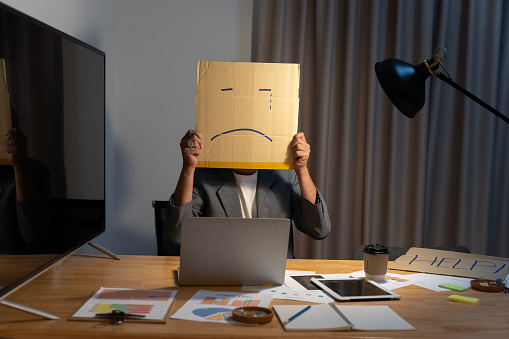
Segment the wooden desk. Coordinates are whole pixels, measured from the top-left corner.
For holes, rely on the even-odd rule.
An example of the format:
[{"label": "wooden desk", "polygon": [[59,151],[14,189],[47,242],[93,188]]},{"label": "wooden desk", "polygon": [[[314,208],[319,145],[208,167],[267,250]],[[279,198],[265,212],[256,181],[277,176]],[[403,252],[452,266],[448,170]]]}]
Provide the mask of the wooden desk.
[{"label": "wooden desk", "polygon": [[[412,285],[397,290],[402,300],[371,302],[351,302],[351,304],[374,305],[387,305],[415,327],[417,331],[381,331],[377,332],[359,331],[323,332],[285,332],[276,316],[271,323],[255,327],[168,319],[165,324],[136,323],[131,322],[115,326],[99,321],[73,321],[67,320],[95,290],[102,286],[141,289],[179,289],[171,314],[181,307],[198,289],[240,291],[240,287],[180,287],[176,282],[175,271],[179,264],[179,257],[131,256],[122,256],[123,261],[116,261],[100,255],[74,255],[9,296],[8,300],[26,305],[59,316],[60,320],[47,320],[0,305],[0,338],[23,337],[50,338],[65,337],[109,337],[172,338],[176,337],[199,338],[269,338],[374,337],[431,337],[435,338],[464,337],[480,337],[484,338],[507,337],[509,333],[509,294],[480,292],[472,290],[460,294],[478,298],[481,302],[477,305],[448,302],[446,297],[457,292],[435,292]],[[317,273],[349,273],[363,269],[361,261],[301,260],[288,260],[287,269],[296,270],[311,270]],[[273,303],[284,304],[294,304],[299,302],[274,299]]]}]

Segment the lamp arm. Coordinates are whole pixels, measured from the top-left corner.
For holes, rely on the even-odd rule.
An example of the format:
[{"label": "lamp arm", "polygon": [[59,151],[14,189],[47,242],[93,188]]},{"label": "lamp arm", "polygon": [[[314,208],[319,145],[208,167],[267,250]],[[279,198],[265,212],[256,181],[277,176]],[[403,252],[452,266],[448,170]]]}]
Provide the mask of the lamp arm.
[{"label": "lamp arm", "polygon": [[451,86],[479,104],[483,107],[491,112],[504,121],[509,124],[509,118],[489,105],[485,102],[456,83],[451,79],[452,78],[447,77],[441,73],[437,72],[436,77],[445,82]]}]

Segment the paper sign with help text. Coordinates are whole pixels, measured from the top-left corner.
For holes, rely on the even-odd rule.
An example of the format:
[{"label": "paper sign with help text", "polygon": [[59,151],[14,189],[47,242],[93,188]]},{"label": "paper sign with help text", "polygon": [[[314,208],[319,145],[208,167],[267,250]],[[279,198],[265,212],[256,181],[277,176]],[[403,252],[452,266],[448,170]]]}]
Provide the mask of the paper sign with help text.
[{"label": "paper sign with help text", "polygon": [[509,259],[466,253],[420,248],[413,247],[409,249],[407,253],[396,260],[390,267],[390,269],[404,270],[429,273],[463,277],[474,278],[494,279],[501,278],[503,281],[509,272]]},{"label": "paper sign with help text", "polygon": [[293,169],[293,161],[291,145],[293,136],[297,133],[298,122],[300,66],[297,64],[205,61],[197,61],[197,82],[196,95],[195,128],[202,136],[203,148],[198,159],[198,167],[250,169]]}]

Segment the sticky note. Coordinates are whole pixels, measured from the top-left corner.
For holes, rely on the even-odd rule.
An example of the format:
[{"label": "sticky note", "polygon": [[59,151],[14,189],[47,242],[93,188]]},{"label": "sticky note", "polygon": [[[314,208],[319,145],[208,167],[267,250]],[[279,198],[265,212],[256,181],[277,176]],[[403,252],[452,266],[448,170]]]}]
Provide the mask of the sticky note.
[{"label": "sticky note", "polygon": [[437,286],[443,288],[448,289],[459,292],[467,291],[470,289],[467,287],[465,287],[448,283],[444,283],[446,284],[441,284]]},{"label": "sticky note", "polygon": [[467,297],[456,295],[450,295],[447,299],[448,301],[452,301],[470,304],[476,304],[480,301],[479,300],[478,298]]}]

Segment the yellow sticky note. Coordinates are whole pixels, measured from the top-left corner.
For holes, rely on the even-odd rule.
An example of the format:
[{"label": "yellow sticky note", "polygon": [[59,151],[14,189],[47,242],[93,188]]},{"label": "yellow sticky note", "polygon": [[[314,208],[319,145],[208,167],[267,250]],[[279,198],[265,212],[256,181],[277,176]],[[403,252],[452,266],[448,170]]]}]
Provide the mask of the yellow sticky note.
[{"label": "yellow sticky note", "polygon": [[480,301],[479,300],[478,298],[468,297],[456,295],[450,295],[447,299],[448,301],[452,301],[470,304],[476,304]]}]

